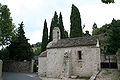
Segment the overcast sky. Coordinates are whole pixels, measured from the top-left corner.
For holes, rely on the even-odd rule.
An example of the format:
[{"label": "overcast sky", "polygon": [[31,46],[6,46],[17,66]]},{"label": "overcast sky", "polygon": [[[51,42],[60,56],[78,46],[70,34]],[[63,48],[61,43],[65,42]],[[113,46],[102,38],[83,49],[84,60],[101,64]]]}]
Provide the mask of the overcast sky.
[{"label": "overcast sky", "polygon": [[53,16],[55,11],[57,11],[58,16],[61,11],[62,13],[64,26],[67,31],[69,31],[70,27],[70,17],[71,7],[73,3],[79,9],[82,21],[82,25],[86,24],[84,25],[86,26],[84,30],[84,31],[87,30],[92,31],[92,26],[94,22],[96,22],[98,26],[99,27],[100,27],[106,23],[111,23],[111,22],[113,18],[118,19],[120,19],[120,0],[115,0],[116,3],[112,4],[105,4],[101,3],[101,0],[0,0],[0,4],[1,3],[5,5],[9,5],[8,6],[10,10],[13,21],[13,24],[14,22],[17,28],[19,26],[17,25],[23,21],[25,26],[24,28],[26,37],[31,40],[29,42],[32,44],[37,42],[41,42],[42,40],[42,33],[44,22],[45,18],[46,19],[48,24],[48,28],[50,28],[50,26],[51,20]]}]

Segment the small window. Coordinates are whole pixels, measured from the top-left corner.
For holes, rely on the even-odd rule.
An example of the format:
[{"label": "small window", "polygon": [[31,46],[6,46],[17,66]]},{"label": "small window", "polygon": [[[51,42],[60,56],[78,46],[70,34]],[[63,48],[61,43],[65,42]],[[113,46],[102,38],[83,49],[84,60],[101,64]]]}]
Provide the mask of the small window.
[{"label": "small window", "polygon": [[57,31],[57,39],[59,39],[59,31]]},{"label": "small window", "polygon": [[82,58],[82,56],[81,51],[78,51],[78,60],[81,60]]}]

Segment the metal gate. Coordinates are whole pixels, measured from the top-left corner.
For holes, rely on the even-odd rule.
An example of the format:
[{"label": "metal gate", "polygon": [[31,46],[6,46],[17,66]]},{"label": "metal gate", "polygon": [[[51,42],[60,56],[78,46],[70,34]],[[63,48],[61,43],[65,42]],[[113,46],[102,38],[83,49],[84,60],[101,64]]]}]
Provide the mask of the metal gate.
[{"label": "metal gate", "polygon": [[117,63],[117,59],[115,55],[109,55],[101,54],[101,68],[105,68],[116,69],[118,68]]}]

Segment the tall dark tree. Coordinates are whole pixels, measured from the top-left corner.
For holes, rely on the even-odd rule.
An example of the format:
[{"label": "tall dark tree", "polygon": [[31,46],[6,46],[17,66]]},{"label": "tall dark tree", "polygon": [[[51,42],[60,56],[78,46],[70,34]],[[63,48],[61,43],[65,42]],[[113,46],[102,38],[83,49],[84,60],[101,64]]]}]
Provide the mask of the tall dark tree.
[{"label": "tall dark tree", "polygon": [[44,26],[42,39],[41,52],[42,52],[46,50],[46,47],[48,43],[48,32],[47,23],[45,19]]},{"label": "tall dark tree", "polygon": [[70,18],[70,24],[71,22],[70,29],[70,36],[71,38],[78,37],[82,37],[83,32],[82,29],[81,22],[80,13],[78,9],[75,5],[72,4],[72,8]]},{"label": "tall dark tree", "polygon": [[66,38],[70,37],[68,35],[68,33],[65,29],[64,34],[65,34],[65,38]]},{"label": "tall dark tree", "polygon": [[54,27],[58,27],[59,25],[58,20],[58,16],[56,11],[55,10],[54,17],[52,19],[50,29],[49,42],[53,40],[52,36],[53,38],[52,33],[52,32],[54,28]]},{"label": "tall dark tree", "polygon": [[116,54],[116,53],[120,47],[120,20],[117,20],[113,19],[111,24],[110,27],[109,33],[106,41],[106,52],[110,54]]},{"label": "tall dark tree", "polygon": [[92,36],[90,35],[88,30],[86,30],[84,34],[84,37],[87,37]]},{"label": "tall dark tree", "polygon": [[22,21],[20,25],[19,23],[20,28],[19,26],[18,31],[15,39],[11,41],[11,43],[8,48],[10,53],[10,59],[15,60],[21,61],[24,60],[31,60],[33,58],[33,54],[31,46],[28,42],[28,40],[25,36],[25,31],[24,33],[23,25],[24,25]]},{"label": "tall dark tree", "polygon": [[59,27],[61,34],[61,39],[63,39],[67,38],[67,37],[64,27],[62,17],[62,15],[60,11],[59,20]]},{"label": "tall dark tree", "polygon": [[96,25],[95,21],[92,28],[93,30],[97,28],[97,23]]},{"label": "tall dark tree", "polygon": [[4,47],[2,46],[10,44],[10,41],[14,33],[13,34],[14,28],[16,26],[13,25],[11,16],[9,15],[11,14],[9,8],[8,9],[7,5],[4,5],[0,4],[0,46]]}]

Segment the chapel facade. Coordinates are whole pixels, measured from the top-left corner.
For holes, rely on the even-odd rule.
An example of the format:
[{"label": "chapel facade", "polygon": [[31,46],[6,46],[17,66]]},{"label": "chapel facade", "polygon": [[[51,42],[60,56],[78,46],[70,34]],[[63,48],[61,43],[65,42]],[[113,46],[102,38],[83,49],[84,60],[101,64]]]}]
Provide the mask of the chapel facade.
[{"label": "chapel facade", "polygon": [[72,76],[90,76],[94,74],[96,72],[100,70],[100,52],[99,41],[97,36],[84,37],[72,38],[60,39],[60,29],[57,27],[56,26],[53,30],[53,41],[49,42],[47,46],[47,50],[43,52],[39,55],[39,66],[38,75],[40,76],[54,78],[61,78],[65,77],[68,78]]}]

